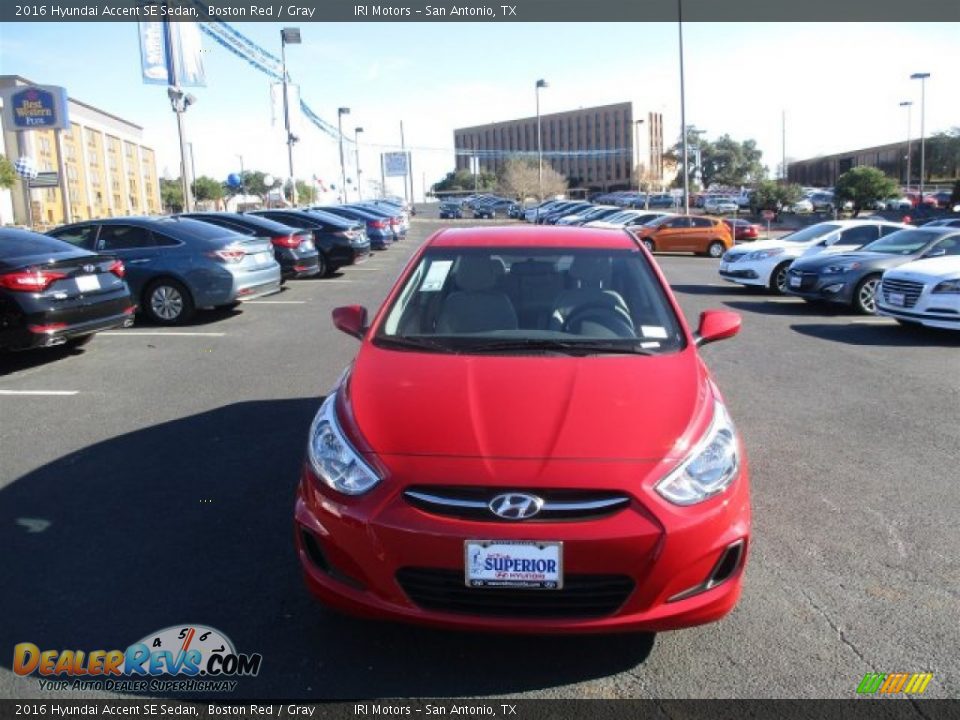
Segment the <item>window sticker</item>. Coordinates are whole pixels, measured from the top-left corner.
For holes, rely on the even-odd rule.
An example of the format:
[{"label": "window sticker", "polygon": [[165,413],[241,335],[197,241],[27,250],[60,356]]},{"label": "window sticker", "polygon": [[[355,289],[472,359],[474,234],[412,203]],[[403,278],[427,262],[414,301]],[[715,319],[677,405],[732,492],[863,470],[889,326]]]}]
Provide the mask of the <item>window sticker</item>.
[{"label": "window sticker", "polygon": [[441,290],[454,261],[446,260],[444,261],[437,261],[433,262],[420,288],[420,292],[435,292]]},{"label": "window sticker", "polygon": [[659,348],[661,343],[654,341],[648,342],[643,342],[639,345],[642,349],[646,349]]},{"label": "window sticker", "polygon": [[665,339],[668,337],[666,329],[661,326],[641,326],[641,332],[644,338],[656,338]]}]

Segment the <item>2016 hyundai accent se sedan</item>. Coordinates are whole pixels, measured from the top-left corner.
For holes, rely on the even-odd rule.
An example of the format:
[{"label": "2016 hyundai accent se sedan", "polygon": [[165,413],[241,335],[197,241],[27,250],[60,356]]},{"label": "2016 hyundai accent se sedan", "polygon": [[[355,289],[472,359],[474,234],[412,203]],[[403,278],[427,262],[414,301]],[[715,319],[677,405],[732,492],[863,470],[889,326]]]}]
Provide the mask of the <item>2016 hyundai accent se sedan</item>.
[{"label": "2016 hyundai accent se sedan", "polygon": [[355,305],[334,310],[334,325],[361,340],[360,351],[313,419],[295,507],[295,539],[308,588],[324,603],[349,613],[453,628],[513,632],[661,631],[711,622],[727,614],[738,600],[750,536],[748,472],[744,449],[721,395],[696,347],[737,333],[740,317],[725,311],[704,311],[697,332],[690,329],[651,255],[628,233],[558,227],[443,229],[421,246],[369,325],[365,308]]}]

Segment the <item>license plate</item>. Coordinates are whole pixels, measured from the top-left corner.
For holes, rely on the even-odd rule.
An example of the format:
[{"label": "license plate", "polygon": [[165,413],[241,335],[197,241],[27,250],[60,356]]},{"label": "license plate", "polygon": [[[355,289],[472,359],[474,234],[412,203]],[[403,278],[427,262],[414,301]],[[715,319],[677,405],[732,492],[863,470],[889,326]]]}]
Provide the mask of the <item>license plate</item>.
[{"label": "license plate", "polygon": [[891,305],[904,306],[905,304],[905,295],[902,293],[894,293],[888,293],[888,300]]},{"label": "license plate", "polygon": [[469,587],[489,587],[559,589],[563,587],[562,542],[467,540],[465,544],[465,584]]},{"label": "license plate", "polygon": [[79,291],[86,292],[97,290],[101,287],[99,279],[96,275],[83,275],[75,277],[75,280]]},{"label": "license plate", "polygon": [[272,254],[268,252],[262,252],[254,254],[254,261],[258,264],[266,264],[270,262],[273,258]]},{"label": "license plate", "polygon": [[789,279],[789,287],[800,287],[802,278],[797,276],[791,276]]}]

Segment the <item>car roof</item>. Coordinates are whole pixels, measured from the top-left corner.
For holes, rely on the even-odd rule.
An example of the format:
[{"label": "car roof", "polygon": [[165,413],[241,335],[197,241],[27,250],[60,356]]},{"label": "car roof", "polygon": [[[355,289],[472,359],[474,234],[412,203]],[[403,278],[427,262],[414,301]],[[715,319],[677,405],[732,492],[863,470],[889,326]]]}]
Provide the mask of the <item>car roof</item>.
[{"label": "car roof", "polygon": [[620,249],[639,249],[636,242],[627,232],[619,233],[607,230],[562,226],[503,226],[493,227],[452,228],[441,230],[428,241],[428,245],[434,247],[514,247],[519,248],[542,247],[546,248],[553,247]]}]

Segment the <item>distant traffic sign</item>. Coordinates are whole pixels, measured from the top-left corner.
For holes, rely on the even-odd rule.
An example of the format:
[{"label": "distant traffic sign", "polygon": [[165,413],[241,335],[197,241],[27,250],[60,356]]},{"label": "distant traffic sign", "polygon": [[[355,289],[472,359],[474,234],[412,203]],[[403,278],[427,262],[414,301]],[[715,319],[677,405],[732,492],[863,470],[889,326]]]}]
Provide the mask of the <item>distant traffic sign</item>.
[{"label": "distant traffic sign", "polygon": [[57,172],[53,171],[46,172],[38,172],[35,178],[28,179],[29,188],[46,188],[57,187],[59,184],[59,176]]},{"label": "distant traffic sign", "polygon": [[762,217],[766,220],[771,220],[775,218],[776,214],[773,210],[764,210],[762,213]]}]

